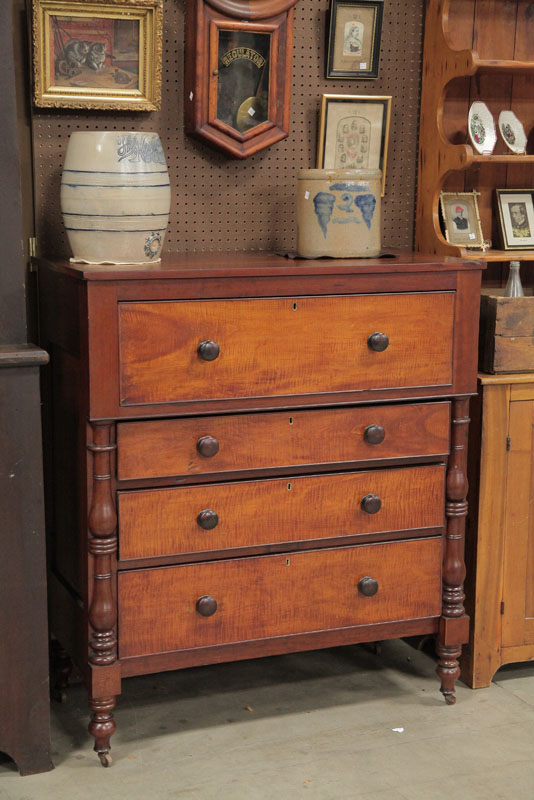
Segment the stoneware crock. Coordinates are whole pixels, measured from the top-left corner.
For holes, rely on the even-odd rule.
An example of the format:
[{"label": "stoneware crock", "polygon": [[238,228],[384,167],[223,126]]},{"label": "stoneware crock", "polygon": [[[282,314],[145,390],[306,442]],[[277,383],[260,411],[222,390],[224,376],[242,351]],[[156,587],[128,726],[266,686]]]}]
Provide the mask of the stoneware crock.
[{"label": "stoneware crock", "polygon": [[379,255],[381,248],[381,170],[331,169],[300,169],[298,175],[298,227],[297,250],[299,255],[309,258],[327,256],[340,258],[347,257],[373,257]]},{"label": "stoneware crock", "polygon": [[82,131],[71,134],[66,153],[61,185],[61,209],[74,261],[88,263],[154,263],[160,261],[161,251],[168,222],[170,206],[170,186],[165,157],[159,136],[155,133],[110,131]]}]

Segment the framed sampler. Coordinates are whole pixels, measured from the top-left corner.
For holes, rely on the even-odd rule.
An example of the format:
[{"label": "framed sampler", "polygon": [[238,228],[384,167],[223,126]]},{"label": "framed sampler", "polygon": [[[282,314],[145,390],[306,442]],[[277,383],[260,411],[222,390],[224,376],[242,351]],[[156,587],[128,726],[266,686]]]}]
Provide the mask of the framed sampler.
[{"label": "framed sampler", "polygon": [[323,94],[322,97],[319,130],[317,158],[317,169],[380,169],[382,173],[382,197],[385,192],[387,158],[392,96],[360,96]]},{"label": "framed sampler", "polygon": [[245,158],[285,138],[289,134],[290,80],[293,33],[293,7],[298,0],[261,0],[253,4],[245,0],[187,0],[185,87],[185,126],[187,132],[238,158]]},{"label": "framed sampler", "polygon": [[374,78],[378,77],[383,12],[384,0],[331,0],[327,59],[326,78]]}]

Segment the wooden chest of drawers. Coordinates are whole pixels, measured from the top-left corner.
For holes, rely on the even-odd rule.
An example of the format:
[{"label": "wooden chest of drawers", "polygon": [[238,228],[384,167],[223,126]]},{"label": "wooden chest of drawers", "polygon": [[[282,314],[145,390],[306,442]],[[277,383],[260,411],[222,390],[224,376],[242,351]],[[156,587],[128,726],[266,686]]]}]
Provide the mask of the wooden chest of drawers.
[{"label": "wooden chest of drawers", "polygon": [[88,685],[92,715],[90,731],[103,764],[109,763],[109,740],[116,727],[112,713],[123,677],[181,667],[416,634],[437,633],[440,677],[446,701],[453,703],[461,645],[468,637],[463,601],[463,531],[467,507],[465,469],[469,395],[476,390],[476,348],[481,264],[400,254],[392,259],[292,261],[270,254],[185,255],[151,267],[84,266],[44,261],[39,262],[42,344],[52,357],[45,390],[52,632],[75,657]]}]

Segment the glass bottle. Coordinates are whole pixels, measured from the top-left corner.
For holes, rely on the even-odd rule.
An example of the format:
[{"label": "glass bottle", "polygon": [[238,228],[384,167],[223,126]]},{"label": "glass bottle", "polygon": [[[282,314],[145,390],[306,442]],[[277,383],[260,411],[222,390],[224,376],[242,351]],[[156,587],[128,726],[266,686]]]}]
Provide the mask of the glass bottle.
[{"label": "glass bottle", "polygon": [[504,296],[509,297],[523,297],[524,293],[520,276],[520,261],[511,261],[509,265],[509,274],[507,283],[504,292]]}]

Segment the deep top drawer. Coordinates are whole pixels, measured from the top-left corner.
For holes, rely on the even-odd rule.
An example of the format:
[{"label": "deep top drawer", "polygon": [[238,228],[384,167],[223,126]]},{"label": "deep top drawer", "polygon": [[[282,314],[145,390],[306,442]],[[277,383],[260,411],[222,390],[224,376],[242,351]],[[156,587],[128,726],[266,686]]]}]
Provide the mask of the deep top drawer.
[{"label": "deep top drawer", "polygon": [[[196,301],[124,302],[119,305],[119,353],[120,403],[124,406],[143,404],[354,391],[359,390],[451,385],[453,377],[453,348],[454,292],[427,292],[422,293]],[[374,333],[386,334],[387,339],[371,340]],[[214,344],[198,348],[205,341]]]}]

